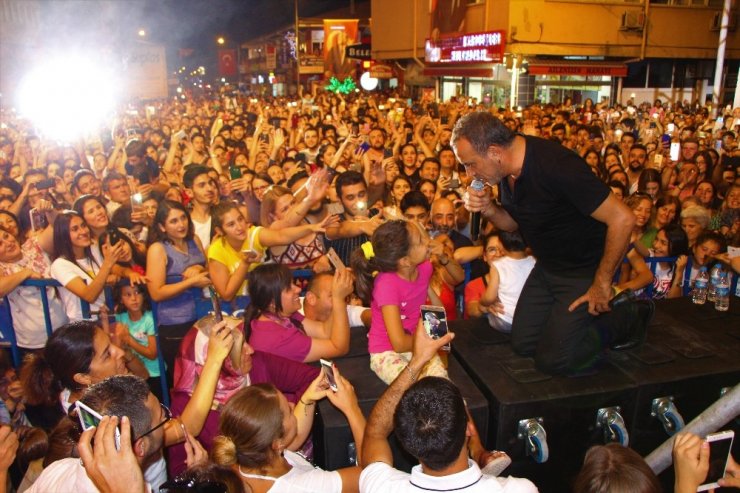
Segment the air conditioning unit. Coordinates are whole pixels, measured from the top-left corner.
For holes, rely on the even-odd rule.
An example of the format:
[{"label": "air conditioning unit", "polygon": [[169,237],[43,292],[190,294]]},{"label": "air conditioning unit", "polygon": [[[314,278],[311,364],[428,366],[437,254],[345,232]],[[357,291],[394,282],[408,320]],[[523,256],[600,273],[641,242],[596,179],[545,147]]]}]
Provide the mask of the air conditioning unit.
[{"label": "air conditioning unit", "polygon": [[644,29],[645,19],[644,13],[641,11],[624,11],[621,17],[620,31],[641,31]]},{"label": "air conditioning unit", "polygon": [[[713,31],[718,31],[721,29],[722,19],[722,12],[715,12],[715,13],[712,19],[710,30]],[[734,32],[737,26],[737,12],[730,12],[729,18],[728,29],[729,31]]]}]

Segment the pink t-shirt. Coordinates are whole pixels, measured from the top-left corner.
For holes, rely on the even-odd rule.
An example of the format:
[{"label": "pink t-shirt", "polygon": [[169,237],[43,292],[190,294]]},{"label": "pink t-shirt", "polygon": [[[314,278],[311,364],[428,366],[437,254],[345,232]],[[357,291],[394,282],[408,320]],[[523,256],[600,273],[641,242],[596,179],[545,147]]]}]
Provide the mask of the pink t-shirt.
[{"label": "pink t-shirt", "polygon": [[403,329],[409,334],[414,334],[420,317],[420,307],[427,301],[427,292],[433,269],[431,261],[426,261],[417,267],[418,273],[417,279],[412,282],[402,279],[396,272],[389,272],[379,273],[374,281],[373,296],[371,303],[372,322],[368,336],[368,349],[371,354],[393,350],[384,321],[381,308],[386,305],[398,305]]},{"label": "pink t-shirt", "polygon": [[[270,320],[253,320],[251,324],[252,331],[248,342],[256,351],[261,351],[299,362],[303,362],[310,351],[312,340],[295,325],[288,320],[282,320],[272,316]],[[301,323],[304,317],[298,312],[289,317],[296,323]]]}]

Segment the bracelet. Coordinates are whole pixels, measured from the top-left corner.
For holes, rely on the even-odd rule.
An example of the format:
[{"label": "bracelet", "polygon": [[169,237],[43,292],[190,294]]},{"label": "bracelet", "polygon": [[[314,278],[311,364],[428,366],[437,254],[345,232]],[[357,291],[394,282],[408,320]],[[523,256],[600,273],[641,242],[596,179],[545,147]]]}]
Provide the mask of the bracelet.
[{"label": "bracelet", "polygon": [[315,401],[314,401],[310,403],[305,403],[302,399],[299,399],[299,402],[303,404],[304,406],[309,407],[315,405]]},{"label": "bracelet", "polygon": [[416,382],[417,377],[411,369],[409,365],[408,365],[405,367],[408,372],[410,375],[412,382]]}]

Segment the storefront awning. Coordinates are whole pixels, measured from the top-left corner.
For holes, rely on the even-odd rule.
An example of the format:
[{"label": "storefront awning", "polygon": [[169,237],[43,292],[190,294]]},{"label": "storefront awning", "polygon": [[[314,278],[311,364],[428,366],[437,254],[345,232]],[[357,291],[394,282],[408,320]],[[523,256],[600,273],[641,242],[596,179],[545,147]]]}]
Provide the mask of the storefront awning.
[{"label": "storefront awning", "polygon": [[623,77],[627,76],[627,65],[621,62],[615,61],[573,60],[560,60],[530,59],[528,63],[528,70],[530,75],[561,75],[584,76],[602,76]]}]

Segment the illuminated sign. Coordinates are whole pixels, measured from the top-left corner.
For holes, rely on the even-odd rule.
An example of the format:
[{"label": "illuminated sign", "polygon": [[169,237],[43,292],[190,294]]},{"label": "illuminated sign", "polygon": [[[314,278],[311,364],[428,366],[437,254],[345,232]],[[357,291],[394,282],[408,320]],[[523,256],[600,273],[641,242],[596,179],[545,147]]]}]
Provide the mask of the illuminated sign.
[{"label": "illuminated sign", "polygon": [[425,47],[425,62],[432,64],[444,64],[499,63],[503,60],[505,44],[505,31],[490,31],[486,32],[472,33],[460,36],[441,37],[437,40],[427,39]]},{"label": "illuminated sign", "polygon": [[345,49],[345,57],[349,58],[365,60],[371,60],[371,46],[368,42],[368,44],[359,44],[347,46]]}]

